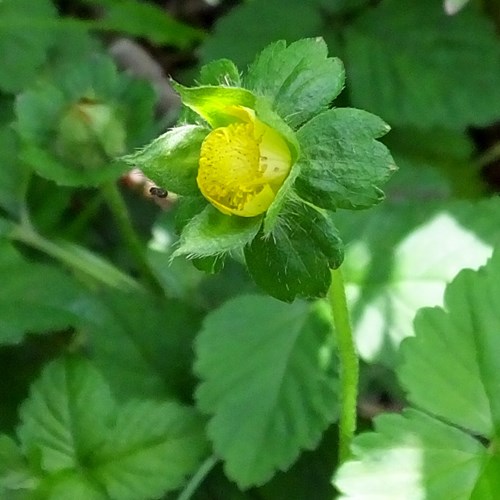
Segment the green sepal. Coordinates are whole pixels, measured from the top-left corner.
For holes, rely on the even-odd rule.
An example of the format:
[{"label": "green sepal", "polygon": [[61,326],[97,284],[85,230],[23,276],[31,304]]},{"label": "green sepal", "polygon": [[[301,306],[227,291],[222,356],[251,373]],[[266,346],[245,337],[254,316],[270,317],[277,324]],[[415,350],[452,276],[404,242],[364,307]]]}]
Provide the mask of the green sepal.
[{"label": "green sepal", "polygon": [[233,61],[226,59],[219,59],[210,62],[202,67],[200,71],[200,76],[197,81],[201,85],[210,85],[234,87],[241,87],[241,78],[240,73]]},{"label": "green sepal", "polygon": [[328,47],[322,38],[311,38],[300,40],[291,44],[287,47],[284,39],[268,46],[260,53],[249,68],[244,85],[258,95],[265,96],[270,99],[273,109],[294,129],[320,112],[326,110],[329,105],[339,94],[344,86],[345,74],[342,62],[337,58],[328,58]]},{"label": "green sepal", "polygon": [[266,238],[262,231],[245,250],[245,256],[248,269],[254,281],[273,297],[290,302],[297,297],[316,298],[326,296],[331,280],[330,268],[339,267],[343,258],[342,242],[333,223],[329,218],[329,213],[307,205],[295,205],[285,219],[280,220],[271,234]]},{"label": "green sepal", "polygon": [[218,86],[204,86],[188,88],[181,85],[175,82],[171,83],[180,96],[184,105],[193,110],[214,128],[226,126],[237,120],[224,110],[229,106],[239,105],[254,109],[255,97],[250,91],[243,88]]},{"label": "green sepal", "polygon": [[318,206],[333,210],[338,208],[351,209],[369,208],[383,200],[384,194],[380,188],[388,179],[396,167],[388,149],[381,142],[374,140],[389,132],[389,127],[382,119],[365,111],[349,108],[336,108],[322,113],[305,124],[297,133],[301,148],[301,156],[299,160],[301,175],[297,180],[295,186],[300,196]]},{"label": "green sepal", "polygon": [[128,164],[140,168],[147,177],[163,188],[181,195],[194,195],[199,193],[196,181],[201,144],[209,132],[208,128],[198,125],[184,125],[172,129],[161,135],[142,150],[122,158]]},{"label": "green sepal", "polygon": [[214,256],[204,257],[192,259],[193,265],[199,270],[209,274],[215,274],[220,272],[224,268],[225,262],[225,255],[216,255]]},{"label": "green sepal", "polygon": [[262,216],[249,218],[225,215],[211,205],[207,205],[205,209],[188,222],[184,228],[180,237],[180,245],[172,256],[186,255],[191,258],[195,258],[219,255],[242,247],[250,242],[258,232],[262,221]]}]

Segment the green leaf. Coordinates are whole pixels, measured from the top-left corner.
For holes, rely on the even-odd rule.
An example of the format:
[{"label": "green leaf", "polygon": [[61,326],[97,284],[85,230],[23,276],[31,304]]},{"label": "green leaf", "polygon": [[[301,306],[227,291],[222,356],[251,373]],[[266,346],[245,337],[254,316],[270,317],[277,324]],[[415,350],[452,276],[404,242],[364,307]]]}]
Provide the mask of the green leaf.
[{"label": "green leaf", "polygon": [[92,462],[93,476],[104,485],[110,497],[116,500],[139,500],[159,497],[166,491],[174,490],[181,486],[187,474],[194,472],[200,460],[207,451],[207,444],[204,437],[203,423],[193,410],[182,407],[174,403],[161,403],[150,401],[134,401],[123,406],[118,414],[114,427],[109,431],[106,442],[94,454]]},{"label": "green leaf", "polygon": [[468,125],[486,125],[498,119],[500,112],[500,87],[497,82],[500,69],[500,50],[493,23],[487,21],[477,9],[469,8],[455,16],[447,16],[439,1],[388,0],[378,4],[376,8],[368,9],[346,31],[346,63],[350,95],[354,106],[368,110],[381,116],[393,125],[411,125],[422,128],[437,126],[460,129]]},{"label": "green leaf", "polygon": [[331,283],[330,268],[337,268],[343,260],[343,246],[331,217],[331,213],[303,204],[295,204],[277,223],[272,233],[267,237],[261,232],[245,250],[245,258],[250,274],[257,284],[274,297],[291,303],[296,297],[315,298],[325,296]]},{"label": "green leaf", "polygon": [[3,494],[3,498],[9,498],[13,491],[24,491],[32,489],[36,484],[36,480],[32,475],[28,469],[27,464],[17,444],[13,439],[3,433],[0,437],[0,494]]},{"label": "green leaf", "polygon": [[192,351],[192,341],[200,326],[201,313],[189,305],[173,299],[160,301],[151,296],[140,294],[127,294],[114,292],[98,295],[99,300],[84,308],[85,329],[90,341],[94,361],[104,375],[111,386],[115,395],[121,399],[129,399],[133,397],[147,397],[156,398],[175,397],[187,401],[194,385],[194,380],[191,373]]},{"label": "green leaf", "polygon": [[49,0],[38,0],[34,3],[30,0],[3,0],[0,4],[0,52],[2,56],[2,70],[0,74],[0,89],[6,92],[14,93],[30,85],[35,80],[39,73],[39,68],[45,61],[48,50],[55,40],[53,28],[56,20],[56,10]]},{"label": "green leaf", "polygon": [[101,499],[105,489],[110,500],[145,500],[158,497],[166,491],[178,488],[186,475],[193,472],[206,449],[202,421],[193,410],[176,404],[142,400],[133,400],[120,407],[115,405],[107,385],[91,363],[81,358],[68,357],[47,365],[38,381],[33,385],[30,396],[21,409],[21,423],[18,432],[24,451],[34,466],[43,470],[45,483],[40,485],[40,493],[47,489],[57,498],[63,499],[65,494],[83,498]]},{"label": "green leaf", "polygon": [[250,2],[246,2],[235,7],[225,16],[221,16],[216,24],[213,36],[207,38],[202,48],[202,60],[206,62],[223,57],[231,59],[240,67],[244,67],[267,45],[280,39],[290,42],[304,37],[315,36],[320,30],[322,23],[321,14],[317,7],[317,0],[275,0],[271,2],[267,0],[254,0]]},{"label": "green leaf", "polygon": [[488,459],[488,451],[480,442],[458,429],[447,425],[423,413],[413,410],[407,410],[402,415],[390,414],[380,416],[375,419],[375,432],[366,433],[356,437],[352,446],[354,458],[341,466],[336,476],[335,485],[343,494],[339,497],[346,500],[353,499],[373,500],[382,498],[427,499],[452,498],[458,500],[468,500],[475,483]]},{"label": "green leaf", "polygon": [[20,342],[26,333],[43,333],[49,331],[63,330],[78,323],[77,305],[84,295],[83,291],[72,278],[56,267],[44,264],[38,264],[27,262],[9,243],[0,240],[0,277],[2,293],[0,299],[0,344],[8,344]]},{"label": "green leaf", "polygon": [[415,319],[415,338],[405,340],[400,348],[403,362],[398,371],[401,381],[408,391],[409,400],[420,407],[473,432],[489,438],[500,433],[500,379],[496,354],[500,349],[500,340],[498,333],[500,326],[499,306],[500,290],[500,251],[496,251],[486,266],[476,271],[464,270],[447,286],[444,301],[444,308],[422,309]]},{"label": "green leaf", "polygon": [[195,195],[200,193],[196,181],[201,144],[210,130],[205,127],[197,125],[183,125],[170,130],[160,136],[139,152],[127,156],[121,159],[132,166],[140,168],[146,176],[160,186],[181,195]]},{"label": "green leaf", "polygon": [[59,471],[84,467],[88,459],[107,438],[108,426],[115,410],[109,389],[99,372],[87,361],[77,358],[70,357],[54,362],[47,366],[40,377],[32,387],[29,399],[23,403],[20,413],[22,423],[18,430],[23,450],[29,459],[47,472],[53,473]]},{"label": "green leaf", "polygon": [[496,221],[500,218],[500,199],[495,198],[478,202],[436,202],[417,200],[403,204],[387,203],[366,213],[353,213],[337,214],[336,220],[345,241],[347,250],[343,268],[353,325],[356,333],[358,350],[362,358],[370,362],[381,362],[392,367],[401,341],[412,334],[412,321],[418,309],[425,306],[441,305],[446,284],[463,268],[476,268],[484,263],[491,254],[492,245],[500,236],[500,229]]},{"label": "green leaf", "polygon": [[217,455],[224,459],[226,474],[242,488],[265,483],[277,469],[287,469],[296,459],[303,448],[312,449],[329,423],[336,417],[336,380],[330,372],[331,365],[328,357],[321,362],[321,352],[330,333],[329,318],[315,305],[300,303],[287,305],[266,297],[244,296],[229,301],[208,316],[203,329],[196,341],[197,361],[194,368],[202,380],[196,394],[199,408],[212,416],[207,430]]},{"label": "green leaf", "polygon": [[388,179],[396,167],[388,149],[381,143],[375,140],[385,134],[390,129],[381,119],[364,111],[346,108],[340,108],[327,111],[310,120],[297,132],[302,155],[299,160],[301,174],[296,183],[296,187],[300,196],[321,207],[334,210],[338,208],[354,209],[367,208],[381,201],[384,196],[380,188]]},{"label": "green leaf", "polygon": [[176,20],[168,14],[167,10],[153,4],[141,3],[134,0],[85,0],[85,2],[105,7],[103,18],[92,23],[92,28],[123,32],[133,36],[146,38],[156,45],[173,45],[179,48],[186,48],[202,39],[203,35],[201,31]]},{"label": "green leaf", "polygon": [[251,241],[258,232],[262,222],[262,217],[240,217],[223,214],[211,205],[207,205],[204,210],[189,221],[183,229],[180,238],[180,245],[172,256],[186,255],[190,258],[206,257],[220,254],[241,248]]},{"label": "green leaf", "polygon": [[218,86],[185,87],[173,81],[173,87],[180,95],[183,103],[203,118],[211,127],[215,128],[225,126],[235,121],[235,118],[228,114],[225,110],[228,106],[233,106],[237,105],[254,108],[255,102],[255,96],[249,91],[243,88]]},{"label": "green leaf", "polygon": [[200,70],[200,75],[198,81],[200,85],[209,85],[220,86],[222,85],[236,87],[242,87],[240,73],[233,61],[226,59],[218,59],[203,66]]},{"label": "green leaf", "polygon": [[291,44],[287,47],[285,41],[275,42],[264,49],[249,68],[244,85],[258,95],[266,96],[271,101],[273,109],[294,129],[320,112],[326,110],[328,106],[342,90],[344,83],[344,69],[342,63],[338,58],[327,58],[327,46],[321,38],[300,40]]}]

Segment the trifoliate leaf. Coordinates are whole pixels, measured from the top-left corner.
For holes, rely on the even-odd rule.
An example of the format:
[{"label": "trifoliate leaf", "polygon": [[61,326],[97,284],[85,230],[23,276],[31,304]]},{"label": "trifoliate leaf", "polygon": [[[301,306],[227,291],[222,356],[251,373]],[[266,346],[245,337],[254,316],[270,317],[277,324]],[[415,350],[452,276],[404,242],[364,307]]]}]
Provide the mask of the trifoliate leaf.
[{"label": "trifoliate leaf", "polygon": [[22,258],[20,254],[8,243],[0,240],[0,279],[1,283],[0,306],[0,344],[7,344],[20,342],[26,333],[43,333],[48,331],[61,330],[77,324],[80,320],[77,311],[77,306],[84,293],[75,281],[59,269],[49,265],[31,263]]},{"label": "trifoliate leaf", "polygon": [[[256,54],[268,44],[280,39],[290,42],[305,37],[316,36],[322,26],[322,17],[317,5],[317,0],[275,0],[271,2],[267,0],[254,0],[249,2],[238,5],[225,15],[220,17],[215,26],[214,36],[207,38],[202,48],[202,60],[206,62],[223,57],[227,57],[243,68],[252,61]],[[272,79],[272,74],[267,76]]]},{"label": "trifoliate leaf", "polygon": [[133,500],[159,498],[164,492],[176,489],[182,485],[186,475],[193,472],[208,448],[203,431],[203,422],[192,409],[182,407],[174,403],[162,403],[151,401],[133,401],[120,408],[114,427],[109,431],[106,442],[93,453],[92,464],[93,476],[105,487],[111,499],[118,500]]},{"label": "trifoliate leaf", "polygon": [[250,108],[254,108],[255,97],[251,92],[243,88],[218,86],[185,87],[177,83],[173,83],[174,89],[178,92],[181,97],[183,104],[190,108],[203,118],[210,125],[214,128],[226,126],[230,123],[235,121],[234,116],[228,115],[226,108],[229,106],[244,106]]},{"label": "trifoliate leaf", "polygon": [[174,256],[185,255],[196,258],[220,254],[241,248],[252,240],[259,230],[262,220],[262,216],[252,217],[241,217],[225,215],[212,206],[208,204],[205,209],[188,222],[182,231],[180,238],[180,245],[173,254]]},{"label": "trifoliate leaf", "polygon": [[31,85],[38,75],[40,66],[46,59],[47,51],[55,39],[55,31],[53,27],[56,20],[56,10],[50,0],[38,0],[34,3],[30,0],[3,0],[0,4],[0,52],[2,56],[2,70],[0,74],[0,87],[3,91],[15,93]]},{"label": "trifoliate leaf", "polygon": [[408,391],[409,400],[420,407],[477,434],[490,438],[500,433],[500,380],[497,353],[500,349],[500,338],[498,334],[500,327],[500,251],[496,251],[490,261],[476,272],[469,270],[462,271],[445,290],[444,309],[438,308],[420,310],[415,320],[415,338],[405,340],[400,348],[403,362],[398,371],[402,383]]},{"label": "trifoliate leaf", "polygon": [[228,59],[218,59],[203,66],[200,70],[200,75],[197,80],[200,85],[209,85],[220,86],[222,85],[236,87],[241,87],[241,80],[240,73],[234,62]]},{"label": "trifoliate leaf", "polygon": [[343,247],[337,231],[331,219],[331,213],[303,205],[293,205],[283,219],[278,221],[268,237],[261,232],[245,250],[245,258],[250,273],[255,282],[272,296],[285,301],[293,301],[296,297],[313,298],[325,296],[331,281],[330,268],[339,266],[343,258]]},{"label": "trifoliate leaf", "polygon": [[375,140],[388,132],[389,128],[380,118],[364,111],[346,108],[337,108],[322,113],[309,121],[297,132],[302,154],[299,163],[302,172],[295,185],[299,195],[318,206],[329,209],[343,208],[350,209],[367,208],[381,201],[384,195],[380,188],[388,179],[396,167],[388,149],[381,143]]},{"label": "trifoliate leaf", "polygon": [[41,376],[32,387],[29,399],[24,402],[20,413],[22,422],[18,432],[24,453],[44,471],[51,473],[68,469],[74,469],[85,466],[89,458],[107,437],[110,421],[114,416],[115,407],[108,387],[99,372],[86,360],[69,357],[53,363],[45,368]]},{"label": "trifoliate leaf", "polygon": [[330,358],[322,358],[330,330],[329,319],[314,305],[299,302],[290,306],[266,297],[244,296],[227,302],[208,316],[196,343],[197,360],[194,368],[202,380],[196,394],[199,408],[212,416],[207,431],[217,455],[224,458],[226,474],[242,488],[267,482],[276,469],[287,469],[297,457],[301,449],[314,447],[327,426],[336,416],[336,380],[331,371]]},{"label": "trifoliate leaf", "polygon": [[163,188],[182,195],[193,195],[200,194],[196,181],[201,144],[210,130],[205,127],[198,125],[184,125],[172,129],[161,135],[142,150],[123,158],[129,165],[140,168],[147,177]]},{"label": "trifoliate leaf", "polygon": [[344,82],[344,69],[340,59],[327,57],[328,48],[322,38],[300,40],[291,44],[287,47],[285,41],[280,41],[270,45],[263,50],[249,68],[244,85],[258,95],[266,96],[271,102],[272,107],[291,127],[295,128],[320,112],[325,110],[342,89]]},{"label": "trifoliate leaf", "polygon": [[500,51],[494,25],[486,20],[477,9],[469,8],[454,16],[446,15],[441,2],[433,0],[389,0],[378,4],[375,8],[367,9],[346,31],[346,65],[352,104],[379,115],[393,125],[411,125],[422,128],[436,126],[461,129],[470,124],[486,125],[500,117],[500,87],[497,82],[500,71]]},{"label": "trifoliate leaf", "polygon": [[364,359],[371,362],[379,361],[392,367],[400,342],[405,338],[412,335],[411,323],[418,309],[425,306],[441,305],[446,284],[463,268],[476,268],[484,263],[491,254],[492,245],[500,236],[500,229],[497,222],[500,216],[500,199],[495,198],[478,202],[422,202],[418,200],[403,204],[386,203],[367,213],[338,213],[337,218],[340,231],[347,243],[347,250],[343,268],[354,329],[356,333],[358,350]]},{"label": "trifoliate leaf", "polygon": [[408,410],[401,415],[389,414],[380,416],[375,419],[375,432],[366,433],[356,437],[352,446],[354,458],[341,466],[336,476],[335,484],[342,494],[340,498],[344,500],[409,499],[428,499],[451,498],[458,500],[468,500],[482,469],[488,462],[489,454],[486,448],[478,441],[461,430],[447,425],[423,413],[413,410]]}]

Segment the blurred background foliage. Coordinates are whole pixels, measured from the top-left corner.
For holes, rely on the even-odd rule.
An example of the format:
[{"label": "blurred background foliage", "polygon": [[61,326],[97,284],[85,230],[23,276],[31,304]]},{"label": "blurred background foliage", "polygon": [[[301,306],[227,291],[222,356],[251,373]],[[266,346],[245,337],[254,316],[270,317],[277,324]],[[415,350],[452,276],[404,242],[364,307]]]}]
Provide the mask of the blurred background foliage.
[{"label": "blurred background foliage", "polygon": [[[360,405],[363,428],[380,410],[400,408],[404,399],[393,373],[401,340],[412,334],[412,320],[419,307],[441,304],[445,286],[461,268],[482,266],[500,236],[500,54],[500,3],[496,0],[276,0],[156,0],[4,0],[0,2],[0,339],[0,431],[11,434],[18,421],[18,409],[44,364],[70,350],[84,350],[102,372],[118,400],[134,397],[172,398],[190,405],[195,385],[192,343],[204,317],[231,297],[257,291],[238,260],[228,262],[220,273],[206,274],[180,258],[169,263],[175,239],[175,199],[152,199],[147,181],[114,159],[144,145],[176,122],[180,102],[170,87],[169,76],[188,85],[194,82],[201,66],[217,58],[230,58],[242,69],[270,42],[320,36],[327,41],[331,54],[344,60],[348,82],[336,105],[359,107],[381,116],[393,128],[385,140],[400,168],[387,190],[387,201],[370,212],[339,213],[336,221],[348,243],[344,268],[359,350],[364,363]],[[263,486],[242,493],[216,466],[194,498],[244,498],[275,499],[330,498],[335,434],[330,428],[316,450],[305,452],[288,472],[280,472]],[[164,290],[168,297],[153,303],[142,295],[143,286]]]}]

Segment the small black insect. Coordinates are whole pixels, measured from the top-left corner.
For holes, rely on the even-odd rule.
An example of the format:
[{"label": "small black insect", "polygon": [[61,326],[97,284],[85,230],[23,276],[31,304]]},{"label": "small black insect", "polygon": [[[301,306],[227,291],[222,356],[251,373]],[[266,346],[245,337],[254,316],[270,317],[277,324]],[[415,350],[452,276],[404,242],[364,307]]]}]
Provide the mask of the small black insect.
[{"label": "small black insect", "polygon": [[157,187],[154,186],[149,189],[149,192],[152,196],[160,198],[167,198],[168,196],[168,191],[165,190],[161,188]]}]

